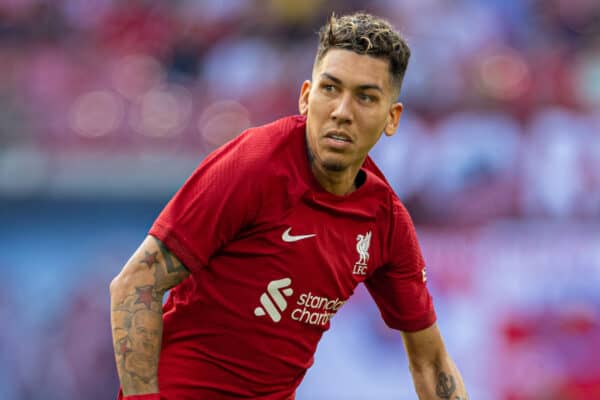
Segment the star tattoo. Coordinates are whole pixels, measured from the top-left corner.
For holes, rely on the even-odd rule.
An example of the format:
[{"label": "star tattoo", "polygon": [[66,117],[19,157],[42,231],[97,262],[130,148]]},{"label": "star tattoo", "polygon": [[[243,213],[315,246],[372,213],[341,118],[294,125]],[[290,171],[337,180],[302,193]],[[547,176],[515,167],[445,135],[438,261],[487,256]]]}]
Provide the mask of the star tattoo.
[{"label": "star tattoo", "polygon": [[157,257],[158,251],[151,253],[147,251],[145,251],[145,256],[142,260],[141,263],[147,264],[148,268],[151,268],[156,262],[157,264]]},{"label": "star tattoo", "polygon": [[145,287],[136,288],[136,293],[138,297],[136,301],[135,300],[135,304],[143,304],[149,309],[151,308],[151,304],[153,301],[153,290],[152,286],[143,286]]}]

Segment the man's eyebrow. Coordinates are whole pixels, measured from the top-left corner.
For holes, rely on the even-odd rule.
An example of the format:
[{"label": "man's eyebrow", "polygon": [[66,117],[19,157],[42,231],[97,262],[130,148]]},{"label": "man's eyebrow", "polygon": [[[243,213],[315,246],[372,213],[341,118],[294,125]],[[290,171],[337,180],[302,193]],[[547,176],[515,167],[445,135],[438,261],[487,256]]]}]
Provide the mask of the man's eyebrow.
[{"label": "man's eyebrow", "polygon": [[[358,86],[358,89],[362,90],[366,90],[373,89],[383,93],[383,89],[379,86],[375,84],[364,84]],[[342,84],[342,81],[338,78],[328,73],[324,72],[321,76],[332,81],[337,84]]]},{"label": "man's eyebrow", "polygon": [[326,78],[338,84],[340,84],[343,82],[338,78],[337,78],[334,76],[324,72],[324,73],[321,74],[321,76]]}]

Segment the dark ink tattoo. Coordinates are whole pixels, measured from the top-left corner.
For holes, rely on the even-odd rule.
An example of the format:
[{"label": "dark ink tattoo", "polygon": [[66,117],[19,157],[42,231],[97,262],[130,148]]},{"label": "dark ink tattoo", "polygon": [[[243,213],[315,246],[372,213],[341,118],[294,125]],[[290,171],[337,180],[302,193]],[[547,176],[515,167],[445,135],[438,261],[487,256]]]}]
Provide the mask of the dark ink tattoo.
[{"label": "dark ink tattoo", "polygon": [[152,286],[144,286],[136,288],[136,292],[137,298],[134,304],[144,304],[147,309],[151,309],[151,305],[153,301],[156,301]]},{"label": "dark ink tattoo", "polygon": [[171,254],[167,247],[160,241],[156,239],[155,239],[159,247],[165,261],[166,268],[168,273],[174,273],[182,271],[182,267],[183,267],[181,264],[177,265],[174,264],[173,261]]},{"label": "dark ink tattoo", "polygon": [[[138,255],[136,259],[139,265],[145,265],[140,270],[144,271],[143,278],[138,285],[132,284],[124,293],[116,292],[115,297],[111,292],[111,321],[113,333],[113,342],[119,375],[124,390],[132,393],[151,390],[156,390],[158,361],[162,332],[162,298],[166,290],[178,284],[189,275],[189,271],[158,239],[154,238],[156,246],[149,245],[143,256]],[[149,278],[150,274],[154,279],[153,283]]]},{"label": "dark ink tattoo", "polygon": [[454,378],[450,375],[445,374],[443,371],[438,374],[438,381],[436,385],[436,392],[437,396],[443,399],[451,399],[452,394],[456,391],[456,384]]},{"label": "dark ink tattoo", "polygon": [[150,269],[156,262],[157,264],[157,257],[158,251],[151,253],[147,251],[145,251],[145,256],[142,260],[141,263],[146,264]]},{"label": "dark ink tattoo", "polygon": [[160,250],[164,262],[158,262],[154,271],[154,276],[157,283],[156,290],[166,290],[181,282],[189,273],[186,267],[175,257],[170,252],[162,242],[155,238],[155,241]]}]

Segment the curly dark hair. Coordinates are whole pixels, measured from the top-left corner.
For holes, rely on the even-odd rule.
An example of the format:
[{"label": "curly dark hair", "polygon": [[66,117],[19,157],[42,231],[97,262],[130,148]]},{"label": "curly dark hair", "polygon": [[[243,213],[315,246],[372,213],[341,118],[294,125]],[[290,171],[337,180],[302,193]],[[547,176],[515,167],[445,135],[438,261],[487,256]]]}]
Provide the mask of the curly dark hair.
[{"label": "curly dark hair", "polygon": [[410,50],[404,38],[385,20],[363,12],[359,12],[354,14],[337,17],[334,13],[330,16],[329,21],[319,30],[319,45],[315,60],[315,67],[319,63],[330,49],[343,49],[352,51],[358,54],[389,60],[389,69],[392,81],[392,86],[396,91],[395,95],[399,94],[410,56]]}]

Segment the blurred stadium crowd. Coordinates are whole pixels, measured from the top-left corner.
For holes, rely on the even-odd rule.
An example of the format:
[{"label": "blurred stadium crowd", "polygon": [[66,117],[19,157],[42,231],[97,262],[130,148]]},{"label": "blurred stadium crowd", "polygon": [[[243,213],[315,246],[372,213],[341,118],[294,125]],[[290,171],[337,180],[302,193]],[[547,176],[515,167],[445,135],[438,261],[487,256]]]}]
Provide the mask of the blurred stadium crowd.
[{"label": "blurred stadium crowd", "polygon": [[[412,206],[418,221],[480,222],[496,216],[526,216],[590,218],[600,216],[600,39],[600,5],[594,0],[464,1],[334,1],[169,1],[4,1],[0,2],[0,117],[2,121],[0,145],[7,152],[2,159],[4,171],[28,171],[0,176],[0,191],[28,193],[61,186],[60,177],[78,168],[84,154],[96,154],[100,165],[120,156],[127,161],[149,150],[180,159],[186,155],[195,161],[245,128],[295,112],[300,82],[309,77],[317,30],[332,10],[343,11],[365,7],[388,18],[404,32],[414,52],[401,97],[408,111],[392,144],[379,146],[375,153],[402,198]],[[486,199],[471,207],[462,206],[472,198]]]},{"label": "blurred stadium crowd", "polygon": [[[145,0],[0,0],[0,199],[2,220],[0,270],[8,273],[7,283],[32,280],[22,287],[0,289],[0,317],[13,327],[0,330],[0,399],[105,399],[113,395],[116,383],[108,322],[108,283],[141,238],[163,203],[207,153],[248,127],[296,112],[300,83],[309,77],[316,47],[316,31],[332,12],[364,10],[386,17],[405,34],[413,53],[401,95],[406,111],[396,136],[379,143],[372,153],[415,218],[429,266],[443,328],[449,332],[449,348],[455,348],[475,400],[600,399],[600,369],[592,359],[600,343],[600,280],[600,6],[598,0],[374,0],[370,1],[204,0],[151,1]],[[376,382],[371,365],[338,361],[351,356],[341,344],[356,349],[355,338],[339,333],[337,347],[327,341],[298,398],[388,399],[395,386],[411,399],[409,378],[389,344],[391,333],[383,329],[376,310],[366,316],[350,311],[337,322],[381,350],[372,361],[397,374]],[[371,376],[328,392],[327,367],[346,369],[346,376]],[[356,307],[373,307],[359,292]],[[376,333],[362,332],[365,317]],[[31,253],[31,238],[42,238]],[[524,276],[536,289],[518,281]],[[77,201],[94,197],[92,204]]]}]

